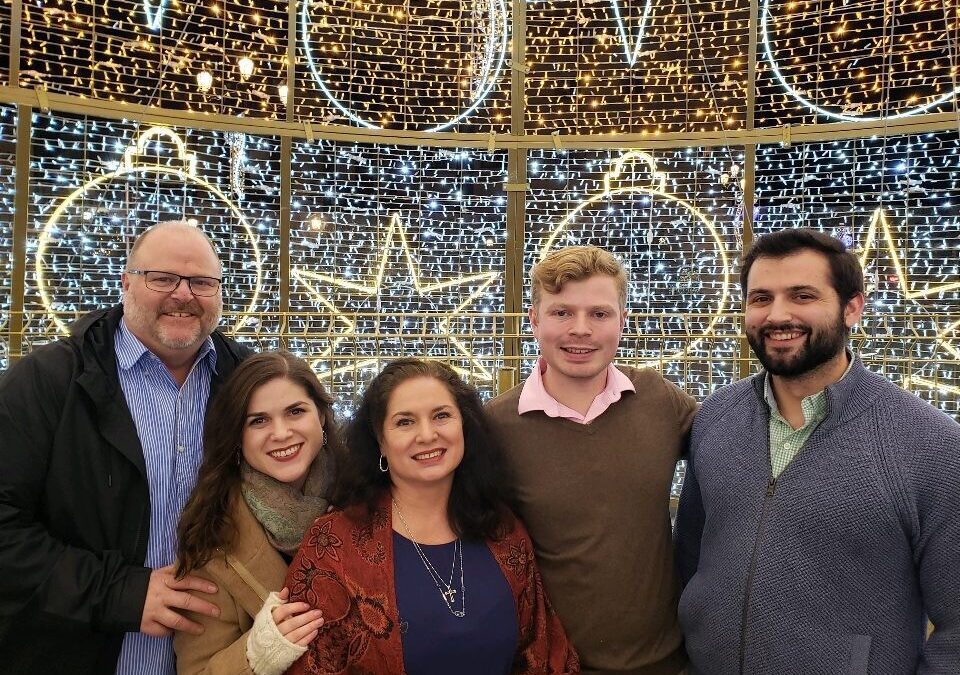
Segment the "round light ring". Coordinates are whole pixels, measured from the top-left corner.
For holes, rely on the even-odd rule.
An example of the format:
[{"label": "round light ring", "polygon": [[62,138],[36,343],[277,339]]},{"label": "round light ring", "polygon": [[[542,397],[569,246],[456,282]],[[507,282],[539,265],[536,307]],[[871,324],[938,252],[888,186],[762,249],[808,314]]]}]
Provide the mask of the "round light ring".
[{"label": "round light ring", "polygon": [[820,114],[833,119],[843,121],[873,121],[901,119],[926,112],[955,98],[960,92],[959,86],[929,102],[891,115],[853,115],[828,109],[813,102],[789,83],[780,70],[773,53],[768,30],[771,0],[765,0],[761,12],[761,40],[765,54],[774,75],[783,88],[794,98],[812,110]]},{"label": "round light ring", "polygon": [[[507,11],[505,0],[488,0],[491,8],[497,10],[502,18],[502,28],[495,65],[491,74],[487,76],[482,88],[478,91],[471,105],[462,111],[453,119],[427,129],[428,132],[443,131],[459,123],[473,113],[488,96],[497,82],[505,62],[508,38]],[[364,128],[375,129],[385,128],[361,117],[341,103],[326,84],[318,69],[312,53],[309,31],[310,26],[309,11],[311,0],[302,0],[301,17],[301,37],[309,68],[318,86],[332,105],[346,117]]]},{"label": "round light ring", "polygon": [[263,279],[263,261],[257,237],[250,223],[236,204],[214,184],[181,170],[162,166],[139,165],[132,167],[125,167],[102,175],[73,190],[53,211],[47,220],[39,236],[34,261],[37,288],[44,308],[49,313],[61,334],[69,334],[68,324],[58,317],[54,308],[54,302],[47,289],[45,255],[55,229],[63,213],[90,188],[99,186],[115,178],[133,174],[141,174],[157,176],[173,176],[209,191],[222,201],[242,228],[252,247],[256,277],[254,292],[241,317],[231,329],[235,332],[241,328],[247,316],[253,313],[259,301]]}]

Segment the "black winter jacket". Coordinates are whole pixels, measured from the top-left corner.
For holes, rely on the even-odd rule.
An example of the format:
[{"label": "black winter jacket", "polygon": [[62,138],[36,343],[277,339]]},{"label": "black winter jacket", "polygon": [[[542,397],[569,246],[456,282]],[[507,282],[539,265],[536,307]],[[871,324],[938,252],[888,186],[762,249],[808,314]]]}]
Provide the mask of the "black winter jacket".
[{"label": "black winter jacket", "polygon": [[[138,631],[151,569],[144,567],[150,518],[150,503],[143,451],[117,375],[114,336],[122,316],[122,306],[87,314],[73,325],[70,337],[37,348],[0,378],[0,672],[22,675],[33,673],[114,673],[124,632]],[[217,352],[216,373],[211,384],[211,395],[249,351],[216,331],[212,337]]]}]

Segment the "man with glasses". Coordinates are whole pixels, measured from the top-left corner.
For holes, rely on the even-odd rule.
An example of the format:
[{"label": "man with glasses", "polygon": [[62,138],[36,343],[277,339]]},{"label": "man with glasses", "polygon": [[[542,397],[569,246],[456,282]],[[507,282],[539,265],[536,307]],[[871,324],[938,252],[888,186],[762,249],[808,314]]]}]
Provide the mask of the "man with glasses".
[{"label": "man with glasses", "polygon": [[21,673],[174,673],[173,630],[201,631],[181,610],[218,615],[218,608],[187,591],[215,592],[211,582],[189,576],[177,581],[172,572],[179,514],[193,488],[202,455],[202,429],[208,398],[249,351],[215,330],[221,315],[221,265],[211,242],[196,226],[170,221],[150,228],[133,243],[122,279],[123,305],[92,312],[73,324],[70,337],[35,349],[0,378],[0,661],[0,671]]}]

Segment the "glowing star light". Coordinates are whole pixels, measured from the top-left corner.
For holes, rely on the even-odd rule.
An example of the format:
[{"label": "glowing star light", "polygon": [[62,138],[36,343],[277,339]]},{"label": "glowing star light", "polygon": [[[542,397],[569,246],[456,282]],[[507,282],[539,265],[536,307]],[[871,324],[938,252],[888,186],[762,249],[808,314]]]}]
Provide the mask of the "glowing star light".
[{"label": "glowing star light", "polygon": [[[960,332],[960,320],[956,320],[937,333],[936,340],[937,350],[945,352],[944,361],[960,362],[960,349],[957,345],[958,330]],[[928,377],[915,372],[908,376],[905,384],[917,386],[960,397],[960,387],[948,384],[940,379],[933,377]]]},{"label": "glowing star light", "polygon": [[907,269],[901,259],[883,208],[878,208],[874,212],[868,229],[860,259],[861,265],[865,267],[868,258],[871,252],[877,237],[877,231],[881,229],[885,246],[896,271],[904,298],[908,300],[915,300],[919,298],[924,298],[950,291],[960,289],[960,281],[950,282],[934,285],[928,285],[922,289],[914,289],[909,281]]},{"label": "glowing star light", "polygon": [[[907,265],[902,260],[884,210],[878,207],[873,213],[860,257],[861,266],[865,268],[868,259],[878,238],[878,230],[883,239],[887,254],[893,264],[902,296],[907,300],[913,301],[960,289],[960,281],[955,281],[915,288],[908,277]],[[936,336],[937,349],[946,352],[946,360],[960,360],[960,350],[955,343],[957,330],[960,325],[960,319],[939,330]],[[914,385],[947,393],[960,394],[960,388],[939,381],[915,372],[906,378],[905,385]]]},{"label": "glowing star light", "polygon": [[[360,283],[323,273],[294,267],[291,275],[306,287],[314,299],[334,316],[334,321],[341,329],[326,350],[310,359],[315,368],[321,361],[335,357],[335,349],[345,338],[356,334],[356,325],[329,295],[316,288],[318,283],[332,288],[355,292],[370,297],[377,297],[383,286],[391,250],[398,246],[417,294],[425,297],[437,292],[458,288],[472,288],[463,300],[440,317],[436,334],[446,339],[470,364],[474,375],[482,381],[492,381],[493,375],[451,330],[450,324],[453,319],[480,296],[497,278],[497,273],[482,273],[446,280],[429,283],[424,282],[407,241],[399,214],[394,214],[381,247],[382,253],[375,269],[371,271],[369,282]],[[351,365],[347,370],[353,370],[375,365],[377,359],[368,359]],[[331,375],[340,374],[340,370],[332,370]]]}]

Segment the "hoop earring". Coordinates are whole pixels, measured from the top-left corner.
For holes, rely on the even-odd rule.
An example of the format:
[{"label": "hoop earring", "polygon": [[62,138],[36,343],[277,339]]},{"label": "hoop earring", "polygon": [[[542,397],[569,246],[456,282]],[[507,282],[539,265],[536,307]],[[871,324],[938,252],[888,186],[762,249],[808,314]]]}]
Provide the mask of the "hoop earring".
[{"label": "hoop earring", "polygon": [[379,470],[384,473],[389,472],[389,467],[385,456],[381,453],[379,460]]}]

